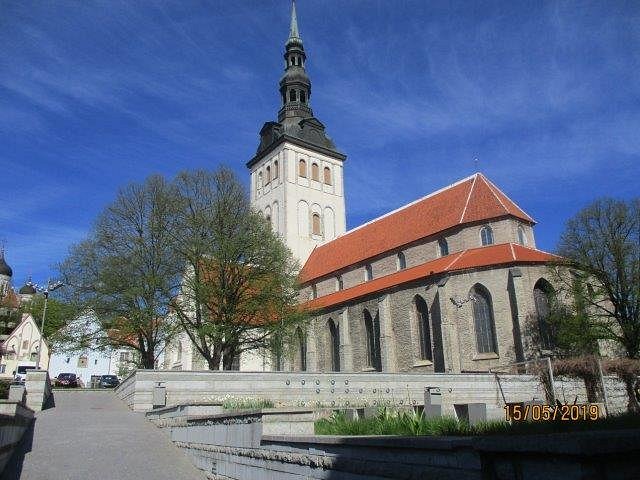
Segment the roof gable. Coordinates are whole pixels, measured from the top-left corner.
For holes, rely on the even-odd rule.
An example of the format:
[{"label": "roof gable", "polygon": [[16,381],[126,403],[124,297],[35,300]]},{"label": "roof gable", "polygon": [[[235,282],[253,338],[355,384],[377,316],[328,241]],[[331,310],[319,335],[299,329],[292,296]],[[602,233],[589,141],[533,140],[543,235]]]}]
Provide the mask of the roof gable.
[{"label": "roof gable", "polygon": [[533,219],[523,211],[479,172],[457,182],[352,230],[329,242],[315,248],[301,271],[300,278],[304,283],[324,276],[336,271],[459,225],[506,216],[513,216],[530,223],[535,223]]}]

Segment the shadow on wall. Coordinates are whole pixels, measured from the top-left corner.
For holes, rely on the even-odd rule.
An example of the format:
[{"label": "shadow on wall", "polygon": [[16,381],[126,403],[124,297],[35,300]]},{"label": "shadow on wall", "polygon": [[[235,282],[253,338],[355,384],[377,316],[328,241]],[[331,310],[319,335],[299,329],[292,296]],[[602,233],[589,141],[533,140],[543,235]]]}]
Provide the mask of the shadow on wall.
[{"label": "shadow on wall", "polygon": [[52,391],[45,401],[43,405],[42,410],[46,410],[55,407],[55,402],[54,395],[53,391]]},{"label": "shadow on wall", "polygon": [[34,431],[36,419],[34,418],[27,429],[24,433],[22,438],[8,462],[5,469],[0,477],[0,480],[20,480],[22,472],[23,464],[26,454],[32,450]]}]

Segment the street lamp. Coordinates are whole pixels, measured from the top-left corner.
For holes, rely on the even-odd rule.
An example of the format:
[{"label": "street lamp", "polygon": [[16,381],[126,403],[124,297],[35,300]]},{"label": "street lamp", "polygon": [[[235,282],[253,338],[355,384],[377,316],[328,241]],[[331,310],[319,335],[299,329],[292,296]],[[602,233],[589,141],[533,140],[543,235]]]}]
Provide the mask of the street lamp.
[{"label": "street lamp", "polygon": [[38,346],[38,352],[36,366],[36,370],[40,370],[41,353],[42,341],[44,334],[44,326],[46,314],[49,293],[63,286],[63,282],[57,281],[53,282],[49,279],[46,287],[44,288],[30,282],[29,281],[29,285],[33,286],[36,290],[42,292],[45,298],[42,317],[41,324],[39,341]]}]

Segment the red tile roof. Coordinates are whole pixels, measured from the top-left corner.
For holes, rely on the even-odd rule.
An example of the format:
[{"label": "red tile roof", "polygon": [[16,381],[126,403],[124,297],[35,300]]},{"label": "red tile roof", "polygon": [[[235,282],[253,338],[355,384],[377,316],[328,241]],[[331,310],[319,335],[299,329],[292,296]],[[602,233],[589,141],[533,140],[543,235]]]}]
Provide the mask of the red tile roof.
[{"label": "red tile roof", "polygon": [[420,265],[387,275],[307,302],[304,306],[311,310],[327,308],[349,302],[368,295],[384,291],[397,286],[414,281],[445,273],[458,272],[470,269],[503,265],[526,264],[544,264],[561,260],[561,257],[535,249],[511,243],[469,249],[433,260]]},{"label": "red tile roof", "polygon": [[482,174],[477,173],[454,184],[429,195],[354,229],[331,241],[315,248],[300,273],[300,278],[304,282],[316,279],[383,253],[462,224],[507,216],[512,216],[533,224],[534,220],[522,210]]}]

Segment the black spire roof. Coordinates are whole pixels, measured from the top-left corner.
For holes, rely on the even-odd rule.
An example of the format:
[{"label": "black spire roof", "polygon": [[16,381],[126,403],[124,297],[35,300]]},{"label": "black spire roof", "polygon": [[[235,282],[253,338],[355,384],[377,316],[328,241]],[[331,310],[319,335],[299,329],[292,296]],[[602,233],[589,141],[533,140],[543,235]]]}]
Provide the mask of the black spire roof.
[{"label": "black spire roof", "polygon": [[285,140],[318,150],[328,155],[344,160],[347,158],[337,150],[332,140],[326,135],[324,125],[315,117],[309,103],[311,95],[311,82],[305,70],[306,55],[298,27],[295,0],[293,0],[292,5],[290,29],[289,36],[285,45],[285,71],[279,83],[282,105],[278,113],[278,122],[266,122],[260,131],[260,142],[255,156],[246,164],[249,168],[275,147]]},{"label": "black spire roof", "polygon": [[18,293],[20,294],[27,295],[31,295],[36,294],[36,290],[32,282],[31,277],[29,277],[26,283],[20,289]]},{"label": "black spire roof", "polygon": [[11,277],[13,273],[11,268],[6,262],[4,256],[4,249],[0,249],[0,275],[5,275]]}]

